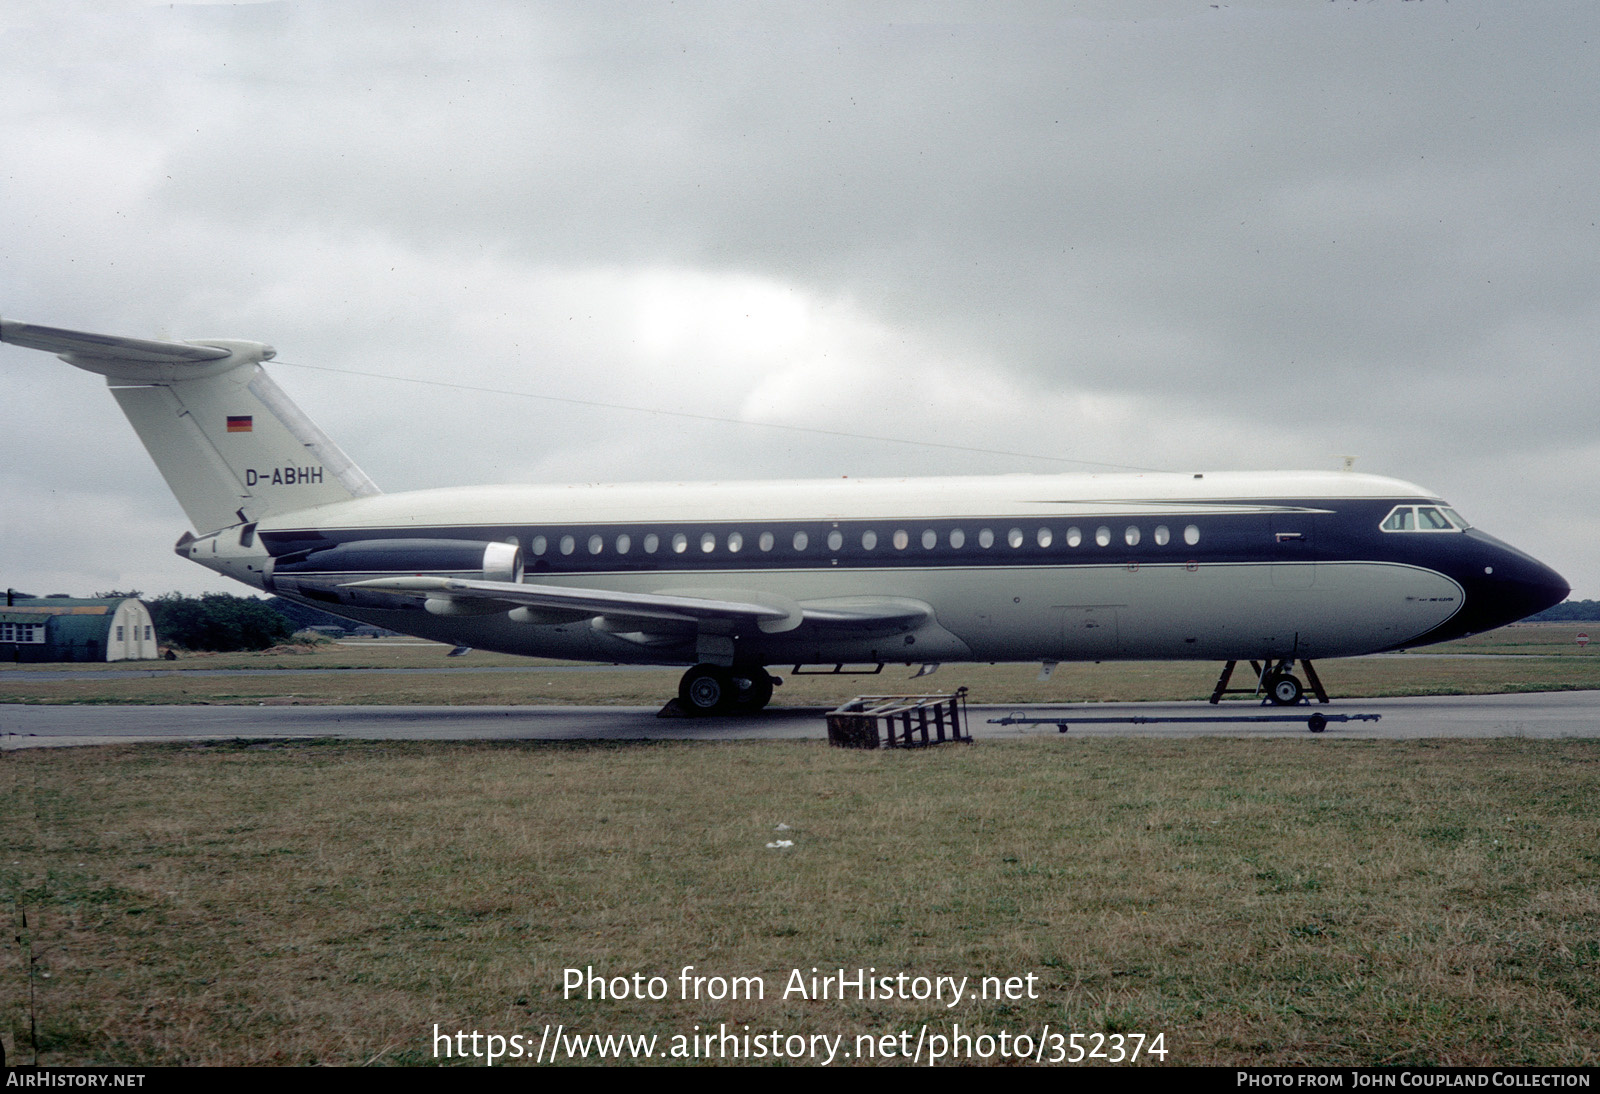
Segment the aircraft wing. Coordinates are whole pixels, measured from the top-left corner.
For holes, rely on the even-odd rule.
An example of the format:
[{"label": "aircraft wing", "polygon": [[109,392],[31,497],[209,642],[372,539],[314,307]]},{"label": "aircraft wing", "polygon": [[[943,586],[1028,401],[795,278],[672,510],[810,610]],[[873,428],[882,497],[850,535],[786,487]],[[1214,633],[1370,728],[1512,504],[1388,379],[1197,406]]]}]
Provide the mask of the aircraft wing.
[{"label": "aircraft wing", "polygon": [[662,624],[753,624],[766,633],[781,633],[805,624],[818,629],[855,633],[890,633],[913,629],[932,617],[932,609],[922,601],[890,597],[848,597],[799,602],[771,594],[743,591],[692,590],[650,593],[484,580],[415,576],[372,579],[348,583],[343,587],[425,597],[430,611],[455,615],[531,608],[538,622],[603,617],[611,630],[638,620],[640,630],[658,630]]},{"label": "aircraft wing", "polygon": [[489,610],[506,610],[518,607],[569,614],[576,618],[600,616],[685,623],[720,620],[783,629],[792,614],[781,606],[708,598],[496,581],[417,576],[373,579],[349,583],[344,587],[394,593],[422,595],[429,600],[481,605]]}]

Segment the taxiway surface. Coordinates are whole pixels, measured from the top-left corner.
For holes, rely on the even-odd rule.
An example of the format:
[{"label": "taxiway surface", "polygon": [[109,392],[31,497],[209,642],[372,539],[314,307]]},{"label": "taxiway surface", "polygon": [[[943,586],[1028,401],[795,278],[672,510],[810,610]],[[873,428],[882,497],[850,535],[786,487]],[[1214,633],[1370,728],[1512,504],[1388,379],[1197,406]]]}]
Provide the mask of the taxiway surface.
[{"label": "taxiway surface", "polygon": [[[774,708],[756,716],[703,719],[657,718],[655,707],[535,706],[286,706],[0,705],[0,749],[101,744],[239,739],[331,738],[429,740],[733,740],[826,738],[825,708]],[[1304,722],[1250,722],[1073,724],[1073,717],[1181,717],[1299,713],[1380,714],[1378,722],[1332,723],[1319,737],[1380,739],[1515,736],[1555,738],[1600,736],[1600,690],[1506,695],[1423,697],[1341,701],[1326,706],[1262,707],[1252,703],[1112,703],[1066,706],[970,706],[969,729],[976,740],[1042,736],[1063,737],[1310,736]],[[989,722],[1012,714],[1052,719],[1046,724],[1000,726]],[[1071,727],[1064,735],[1053,722],[1058,718]]]}]

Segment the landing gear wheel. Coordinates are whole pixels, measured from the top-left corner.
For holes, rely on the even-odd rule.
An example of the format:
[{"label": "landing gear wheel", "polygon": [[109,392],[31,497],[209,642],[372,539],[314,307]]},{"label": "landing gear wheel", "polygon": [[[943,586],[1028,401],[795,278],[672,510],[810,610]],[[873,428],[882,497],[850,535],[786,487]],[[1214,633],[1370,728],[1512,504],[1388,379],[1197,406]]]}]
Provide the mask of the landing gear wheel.
[{"label": "landing gear wheel", "polygon": [[739,713],[753,713],[764,708],[772,697],[774,685],[772,680],[763,667],[755,666],[750,668],[736,667],[732,672],[731,677],[734,689],[731,705],[733,711]]},{"label": "landing gear wheel", "polygon": [[1287,673],[1278,673],[1268,678],[1267,694],[1271,702],[1276,705],[1295,705],[1301,701],[1303,694],[1303,687],[1297,678]]},{"label": "landing gear wheel", "polygon": [[736,686],[730,671],[720,666],[701,663],[686,671],[680,681],[679,700],[685,711],[694,716],[703,716],[722,713],[731,708],[736,696]]}]

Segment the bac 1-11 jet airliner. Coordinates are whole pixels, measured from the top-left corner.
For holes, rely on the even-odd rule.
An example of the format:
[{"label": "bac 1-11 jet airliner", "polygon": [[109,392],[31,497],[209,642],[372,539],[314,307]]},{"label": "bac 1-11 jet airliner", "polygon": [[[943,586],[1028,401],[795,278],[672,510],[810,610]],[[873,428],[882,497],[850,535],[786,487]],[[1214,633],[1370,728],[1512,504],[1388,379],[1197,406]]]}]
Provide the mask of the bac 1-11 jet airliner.
[{"label": "bac 1-11 jet airliner", "polygon": [[1507,624],[1565,599],[1569,585],[1548,566],[1473,527],[1434,493],[1399,480],[1347,472],[1071,474],[698,484],[506,485],[384,493],[267,376],[272,347],[248,340],[147,341],[0,320],[0,341],[54,353],[72,365],[102,375],[195,528],[177,543],[178,555],[267,592],[377,626],[463,647],[599,662],[686,666],[677,699],[692,714],[759,710],[773,695],[769,666],[807,666],[1172,659],[1227,661],[1219,695],[1236,661],[1255,662],[1261,693],[1280,703],[1302,699],[1297,662],[1320,693],[1312,661],[1444,641]]}]

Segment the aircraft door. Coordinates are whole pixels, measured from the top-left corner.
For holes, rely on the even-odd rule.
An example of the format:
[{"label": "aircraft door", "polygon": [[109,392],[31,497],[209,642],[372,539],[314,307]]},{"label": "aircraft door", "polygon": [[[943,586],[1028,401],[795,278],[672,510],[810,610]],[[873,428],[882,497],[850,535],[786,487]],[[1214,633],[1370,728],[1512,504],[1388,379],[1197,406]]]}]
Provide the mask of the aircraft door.
[{"label": "aircraft door", "polygon": [[1299,589],[1313,587],[1316,579],[1316,533],[1319,515],[1307,513],[1282,513],[1272,516],[1273,543],[1271,547],[1271,586],[1282,589]]},{"label": "aircraft door", "polygon": [[1063,658],[1069,660],[1095,660],[1115,658],[1120,650],[1117,607],[1113,605],[1081,605],[1061,607]]}]

